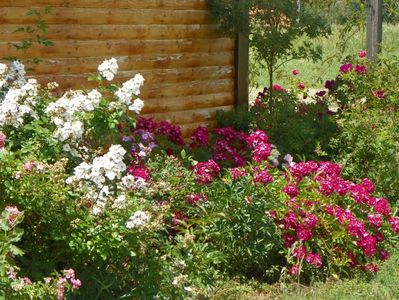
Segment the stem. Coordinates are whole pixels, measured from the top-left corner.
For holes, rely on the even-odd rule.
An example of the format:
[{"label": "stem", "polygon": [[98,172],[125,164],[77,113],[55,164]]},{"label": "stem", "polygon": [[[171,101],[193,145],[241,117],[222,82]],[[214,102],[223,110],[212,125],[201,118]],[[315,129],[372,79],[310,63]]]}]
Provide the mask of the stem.
[{"label": "stem", "polygon": [[274,107],[273,94],[273,65],[271,64],[268,65],[269,81],[269,108],[271,114],[272,112]]}]

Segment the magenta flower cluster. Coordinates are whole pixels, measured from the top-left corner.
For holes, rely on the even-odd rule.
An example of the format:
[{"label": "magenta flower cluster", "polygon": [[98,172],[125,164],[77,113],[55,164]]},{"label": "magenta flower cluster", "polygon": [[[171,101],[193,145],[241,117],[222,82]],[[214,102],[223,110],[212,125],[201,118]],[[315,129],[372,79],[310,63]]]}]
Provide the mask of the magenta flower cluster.
[{"label": "magenta flower cluster", "polygon": [[[341,177],[341,166],[331,162],[319,162],[307,161],[290,165],[286,178],[291,178],[290,183],[284,187],[283,191],[288,197],[285,208],[270,213],[276,224],[281,228],[283,244],[287,248],[294,248],[292,253],[295,259],[302,260],[318,268],[322,266],[323,262],[340,260],[348,262],[348,266],[358,266],[365,270],[372,272],[376,270],[375,264],[371,263],[374,259],[385,260],[389,258],[389,253],[384,247],[384,242],[388,233],[399,233],[399,218],[392,214],[388,199],[373,197],[374,183],[366,178],[357,184],[346,180]],[[322,251],[318,242],[320,239],[333,248],[334,252]],[[300,264],[294,264],[288,272],[293,275],[298,275],[301,271]],[[342,238],[342,242],[334,241],[333,237],[335,233]],[[312,201],[307,199],[311,197]]]},{"label": "magenta flower cluster", "polygon": [[247,141],[247,142],[249,146],[252,151],[252,159],[256,162],[258,162],[267,161],[271,153],[272,149],[270,144],[268,141],[268,137],[265,132],[261,130],[258,130],[248,136]]},{"label": "magenta flower cluster", "polygon": [[200,184],[207,184],[211,182],[219,173],[221,169],[220,168],[218,164],[213,160],[209,160],[205,162],[200,162],[195,165],[194,167],[194,171],[195,177],[199,185]]}]

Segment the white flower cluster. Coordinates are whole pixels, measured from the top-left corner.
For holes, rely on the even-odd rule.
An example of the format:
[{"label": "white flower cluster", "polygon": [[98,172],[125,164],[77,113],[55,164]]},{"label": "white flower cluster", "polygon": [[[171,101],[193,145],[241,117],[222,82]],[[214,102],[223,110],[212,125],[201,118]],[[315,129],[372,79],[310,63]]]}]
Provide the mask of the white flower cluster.
[{"label": "white flower cluster", "polygon": [[98,70],[101,75],[109,81],[112,81],[114,77],[117,73],[118,69],[118,64],[116,59],[114,58],[110,58],[112,59],[106,60],[101,64],[98,66]]},{"label": "white flower cluster", "polygon": [[144,211],[136,211],[129,219],[126,223],[126,228],[131,229],[138,227],[140,227],[146,225],[150,220],[150,216]]},{"label": "white flower cluster", "polygon": [[84,130],[84,124],[79,119],[78,113],[93,111],[99,105],[102,95],[95,89],[86,95],[81,91],[70,91],[66,93],[58,100],[56,102],[50,103],[46,109],[46,113],[50,113],[52,121],[57,127],[57,129],[54,133],[55,138],[61,141],[71,140],[72,141],[77,141],[83,136]]},{"label": "white flower cluster", "polygon": [[74,173],[73,180],[87,180],[93,182],[96,186],[101,187],[105,184],[106,180],[107,179],[112,181],[116,179],[120,179],[122,177],[122,173],[126,171],[127,166],[124,162],[124,155],[126,154],[126,150],[120,145],[112,145],[109,150],[105,155],[99,157],[95,157],[91,165],[85,162],[82,163],[74,169]]},{"label": "white flower cluster", "polygon": [[143,178],[135,177],[133,175],[127,174],[126,176],[122,177],[121,181],[123,188],[124,188],[131,191],[132,190],[139,190],[145,187],[147,183],[145,181]]},{"label": "white flower cluster", "polygon": [[6,74],[4,73],[6,72],[8,68],[6,64],[4,64],[0,63],[0,75]]},{"label": "white flower cluster", "polygon": [[4,99],[0,99],[0,126],[11,125],[15,127],[19,127],[23,122],[26,115],[30,115],[35,118],[36,114],[34,109],[36,104],[36,100],[38,91],[38,85],[36,79],[30,79],[20,87],[12,87],[5,93]]},{"label": "white flower cluster", "polygon": [[[74,175],[68,178],[66,182],[68,184],[75,182],[84,181],[88,182],[88,187],[90,192],[85,195],[90,199],[94,199],[96,202],[93,208],[93,214],[97,215],[101,213],[109,199],[111,192],[106,180],[111,181],[117,179],[121,179],[122,175],[126,170],[127,166],[124,162],[124,155],[126,154],[126,150],[120,145],[112,145],[107,153],[100,157],[96,157],[91,164],[84,162],[82,163],[74,169]],[[119,198],[117,203],[115,205],[120,207],[123,203],[125,199]]]},{"label": "white flower cluster", "polygon": [[8,73],[4,73],[8,70],[6,69],[8,68],[0,67],[3,71],[2,73],[0,70],[0,75],[4,74],[4,83],[7,82],[12,83],[12,85],[16,86],[21,87],[26,84],[25,73],[26,75],[25,67],[22,63],[16,60],[12,62],[11,67]]},{"label": "white flower cluster", "polygon": [[117,90],[115,94],[118,99],[120,103],[127,106],[129,110],[134,111],[138,115],[144,106],[144,102],[139,98],[135,99],[132,104],[132,97],[135,96],[137,97],[140,93],[140,89],[144,83],[144,77],[140,74],[136,74],[134,78],[131,79],[124,83],[123,83],[122,87]]}]

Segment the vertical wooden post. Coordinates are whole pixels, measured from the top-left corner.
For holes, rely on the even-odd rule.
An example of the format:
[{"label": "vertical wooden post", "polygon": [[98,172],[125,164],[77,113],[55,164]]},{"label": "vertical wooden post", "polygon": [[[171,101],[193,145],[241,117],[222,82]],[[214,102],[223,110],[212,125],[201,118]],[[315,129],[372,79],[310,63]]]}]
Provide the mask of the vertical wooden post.
[{"label": "vertical wooden post", "polygon": [[248,106],[249,102],[249,40],[247,35],[243,33],[239,33],[236,40],[235,61],[235,101],[236,107]]},{"label": "vertical wooden post", "polygon": [[[248,30],[241,28],[241,31],[237,35],[236,39],[235,56],[235,107],[248,107],[249,103],[249,34]],[[249,27],[249,11],[245,12],[246,13],[244,25]],[[235,0],[238,2],[243,2],[248,0]]]},{"label": "vertical wooden post", "polygon": [[383,16],[382,12],[383,6],[383,0],[368,0],[368,9],[367,32],[367,46],[368,58],[375,61],[376,56],[380,50],[380,45],[382,41],[382,30]]}]

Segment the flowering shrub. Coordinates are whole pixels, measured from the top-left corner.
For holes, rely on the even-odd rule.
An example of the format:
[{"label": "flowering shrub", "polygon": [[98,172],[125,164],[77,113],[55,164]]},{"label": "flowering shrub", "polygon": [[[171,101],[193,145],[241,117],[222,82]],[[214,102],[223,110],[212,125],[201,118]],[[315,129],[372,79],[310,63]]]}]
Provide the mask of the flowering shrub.
[{"label": "flowering shrub", "polygon": [[[341,167],[330,162],[295,162],[292,156],[286,154],[282,165],[272,139],[263,130],[255,129],[249,132],[237,131],[230,127],[217,128],[211,131],[199,126],[188,142],[183,141],[179,127],[167,122],[137,117],[144,104],[138,97],[145,78],[138,75],[119,86],[106,83],[116,77],[118,68],[116,60],[110,59],[100,65],[98,74],[90,77],[98,83],[98,87],[90,91],[69,91],[57,99],[53,94],[54,83],[42,89],[33,79],[26,81],[23,76],[23,67],[16,62],[10,69],[1,63],[0,114],[0,207],[7,207],[0,223],[5,232],[3,263],[6,268],[0,270],[0,282],[18,296],[65,298],[76,289],[82,298],[98,298],[183,299],[199,297],[202,290],[211,288],[216,280],[228,275],[253,277],[271,281],[278,279],[284,266],[288,266],[290,274],[308,276],[332,273],[344,274],[350,272],[354,264],[366,271],[375,271],[375,261],[387,259],[392,236],[399,231],[399,222],[387,199],[373,194],[375,188],[369,179],[357,184],[341,178]],[[293,100],[291,91],[275,86],[275,94],[282,98],[272,112],[262,106],[262,98],[252,112],[263,126],[270,121],[261,119],[268,113],[279,121],[286,107],[301,120],[301,104]],[[331,122],[324,89],[315,95],[314,112],[305,116],[316,122]],[[280,141],[282,130],[270,122],[274,140]],[[19,221],[25,235],[16,226]],[[283,145],[289,145],[289,135]],[[283,98],[292,101],[283,104]]]},{"label": "flowering shrub", "polygon": [[15,263],[16,257],[21,256],[24,252],[13,244],[20,241],[23,234],[23,230],[17,227],[24,217],[23,212],[20,212],[17,207],[7,206],[4,209],[0,217],[0,227],[1,231],[0,242],[0,284],[1,288],[0,292],[0,296],[10,298],[21,299],[44,298],[50,297],[60,299],[64,299],[64,293],[79,289],[82,283],[75,275],[73,269],[63,270],[64,276],[56,274],[54,278],[50,277],[44,278],[42,281],[34,282],[28,277],[24,277],[18,276],[18,268]]},{"label": "flowering shrub", "polygon": [[380,57],[377,63],[371,63],[366,57],[366,51],[359,51],[358,55],[345,63],[341,68],[341,72],[334,81],[329,81],[330,95],[340,103],[344,111],[338,124],[338,134],[330,143],[331,152],[335,160],[345,165],[344,177],[359,179],[367,177],[373,180],[376,186],[376,191],[385,195],[393,202],[397,200],[399,194],[396,187],[399,181],[398,136],[399,132],[397,124],[398,112],[398,101],[399,91],[396,83],[399,73],[397,58],[392,57],[388,58]]},{"label": "flowering shrub", "polygon": [[297,163],[290,166],[286,175],[289,183],[283,190],[287,195],[286,204],[272,211],[273,218],[277,225],[281,228],[283,241],[289,255],[292,265],[289,271],[291,275],[299,276],[301,272],[307,274],[312,273],[326,276],[327,273],[340,274],[346,274],[350,272],[350,268],[362,268],[367,271],[375,271],[377,267],[375,263],[379,260],[385,260],[389,257],[390,237],[398,233],[398,217],[394,216],[387,199],[372,196],[374,185],[368,178],[357,184],[341,178],[341,166],[328,162],[321,162],[317,163],[310,161],[303,163]]},{"label": "flowering shrub", "polygon": [[329,149],[329,141],[337,134],[337,121],[341,111],[340,107],[335,103],[333,98],[329,96],[328,89],[324,88],[314,92],[308,89],[306,85],[300,80],[299,70],[295,70],[292,81],[295,88],[287,89],[279,85],[273,86],[273,105],[270,105],[270,91],[266,88],[261,92],[259,92],[257,97],[248,111],[244,112],[240,110],[236,111],[219,113],[217,117],[219,125],[226,126],[235,126],[235,130],[244,130],[247,128],[254,130],[261,129],[267,132],[272,143],[276,145],[277,150],[281,153],[292,153],[301,158],[316,159],[326,155],[325,151]]}]

